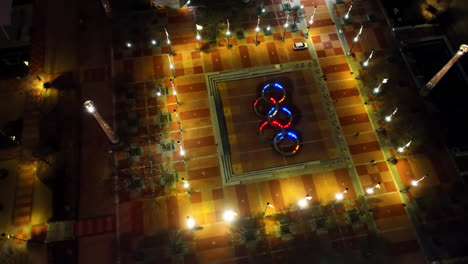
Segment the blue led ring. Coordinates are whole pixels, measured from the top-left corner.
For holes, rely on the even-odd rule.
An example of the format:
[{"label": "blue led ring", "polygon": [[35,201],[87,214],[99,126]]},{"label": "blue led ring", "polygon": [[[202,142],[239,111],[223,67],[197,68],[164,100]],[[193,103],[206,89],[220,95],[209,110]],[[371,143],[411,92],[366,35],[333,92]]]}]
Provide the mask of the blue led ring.
[{"label": "blue led ring", "polygon": [[[279,104],[283,102],[285,100],[286,96],[286,92],[282,85],[276,82],[272,84],[267,84],[263,87],[262,92],[262,96],[265,97],[265,91],[267,91],[270,89],[277,89],[281,90],[283,94],[282,98],[277,99],[275,98],[274,98],[278,103]],[[271,97],[269,94],[268,97]]]}]

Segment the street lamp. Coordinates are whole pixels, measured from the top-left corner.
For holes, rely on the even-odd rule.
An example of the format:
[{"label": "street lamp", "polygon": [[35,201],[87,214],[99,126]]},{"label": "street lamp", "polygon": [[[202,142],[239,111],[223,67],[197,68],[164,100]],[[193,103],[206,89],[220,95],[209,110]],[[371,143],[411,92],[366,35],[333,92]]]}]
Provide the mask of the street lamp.
[{"label": "street lamp", "polygon": [[6,237],[8,239],[12,238],[13,239],[19,240],[24,242],[28,242],[27,240],[16,237],[15,236],[4,233],[1,234],[2,237]]},{"label": "street lamp", "polygon": [[229,43],[229,36],[231,35],[230,28],[229,19],[227,19],[227,29],[226,33],[227,41],[227,48],[231,48],[232,47]]},{"label": "street lamp", "polygon": [[401,153],[402,153],[406,150],[405,149],[409,147],[412,142],[412,140],[410,140],[407,144],[403,146],[398,148],[397,151]]},{"label": "street lamp", "polygon": [[127,48],[132,48],[132,46],[133,46],[131,42],[127,42],[126,45]]},{"label": "street lamp", "polygon": [[178,100],[178,96],[175,84],[173,80],[171,78],[170,81],[173,91],[173,95],[175,96],[176,102],[179,106],[180,102]]},{"label": "street lamp", "polygon": [[345,188],[345,190],[343,192],[339,193],[338,192],[335,196],[337,200],[341,200],[345,197],[343,197],[346,192],[347,194],[348,188]]},{"label": "street lamp", "polygon": [[389,115],[385,117],[385,121],[388,122],[390,122],[391,121],[393,116],[395,115],[398,110],[398,107],[396,107],[394,111]]},{"label": "street lamp", "polygon": [[183,147],[182,146],[181,142],[179,141],[177,141],[177,143],[179,146],[180,151],[179,152],[181,156],[185,156],[185,151]]},{"label": "street lamp", "polygon": [[229,211],[225,211],[225,213],[223,215],[223,219],[227,222],[232,222],[235,218],[237,215],[238,214],[231,210],[227,210]]},{"label": "street lamp", "polygon": [[417,180],[412,180],[411,183],[412,186],[417,186],[419,182],[423,180],[429,176],[430,175],[426,173],[423,177]]},{"label": "street lamp", "polygon": [[263,214],[265,215],[268,208],[271,207],[269,208],[274,208],[274,206],[268,202],[267,201]]},{"label": "street lamp", "polygon": [[459,48],[459,49],[449,61],[446,65],[444,65],[440,71],[430,79],[430,80],[425,86],[421,88],[419,92],[421,96],[427,96],[440,80],[447,72],[460,58],[462,56],[468,52],[468,45],[466,44],[462,44]]},{"label": "street lamp", "polygon": [[349,18],[349,14],[353,6],[353,2],[355,1],[351,1],[351,3],[346,14],[345,14],[344,18],[347,19]]},{"label": "street lamp", "polygon": [[177,110],[175,109],[173,109],[173,113],[175,114],[177,122],[178,122],[179,130],[181,132],[183,131],[181,125],[181,123],[179,117],[177,113]]},{"label": "street lamp", "polygon": [[367,188],[366,191],[368,194],[372,194],[374,193],[374,189],[376,188],[380,189],[380,184],[381,184],[379,181],[376,185],[370,188]]},{"label": "street lamp", "polygon": [[188,216],[187,217],[187,226],[190,230],[191,229],[195,227],[195,220],[192,218]]},{"label": "street lamp", "polygon": [[284,25],[284,29],[282,39],[284,42],[285,38],[285,34],[287,29],[289,25],[288,21],[289,19],[289,14],[288,14],[286,19],[286,23]]},{"label": "street lamp", "polygon": [[363,62],[363,66],[366,67],[368,66],[369,62],[372,57],[374,53],[374,49],[372,49],[370,54],[366,61]]},{"label": "street lamp", "polygon": [[298,202],[299,207],[302,208],[306,207],[307,205],[307,201],[312,199],[312,197],[307,194],[305,198],[304,199],[300,199]]},{"label": "street lamp", "polygon": [[357,43],[359,41],[359,37],[362,33],[363,27],[362,23],[360,29],[358,33],[353,39],[352,45],[349,51],[348,52],[348,56],[351,56],[352,54],[352,50],[356,42]]},{"label": "street lamp", "polygon": [[256,33],[255,38],[255,45],[257,46],[259,44],[258,37],[258,33],[260,30],[259,26],[260,22],[260,16],[258,16],[257,25],[255,29]]},{"label": "street lamp", "polygon": [[380,91],[382,84],[384,84],[388,82],[388,78],[383,78],[382,82],[377,87],[373,89],[373,93],[376,94],[380,93]]},{"label": "street lamp", "polygon": [[155,46],[156,46],[157,42],[156,40],[152,39],[151,42],[152,45]]},{"label": "street lamp", "polygon": [[201,43],[200,45],[201,36],[199,35],[199,31],[203,29],[204,28],[200,25],[196,24],[196,38],[198,42],[199,46],[199,50],[201,50]]},{"label": "street lamp", "polygon": [[96,109],[93,102],[94,101],[88,100],[84,102],[84,106],[88,113],[92,114],[107,136],[110,141],[114,144],[120,143],[119,142],[119,138],[108,124],[102,117]]},{"label": "street lamp", "polygon": [[169,64],[169,66],[172,72],[174,80],[176,77],[174,67],[173,65],[169,54],[166,54],[168,58]]},{"label": "street lamp", "polygon": [[169,47],[170,51],[169,55],[170,54],[173,55],[176,53],[173,53],[172,48],[170,37],[166,28],[164,28],[164,29],[166,36],[166,41]]},{"label": "street lamp", "polygon": [[314,6],[313,14],[311,16],[310,20],[308,21],[307,30],[307,35],[306,33],[307,37],[306,38],[310,37],[309,36],[309,33],[310,27],[313,23],[314,22],[314,18],[316,11],[317,6]]}]

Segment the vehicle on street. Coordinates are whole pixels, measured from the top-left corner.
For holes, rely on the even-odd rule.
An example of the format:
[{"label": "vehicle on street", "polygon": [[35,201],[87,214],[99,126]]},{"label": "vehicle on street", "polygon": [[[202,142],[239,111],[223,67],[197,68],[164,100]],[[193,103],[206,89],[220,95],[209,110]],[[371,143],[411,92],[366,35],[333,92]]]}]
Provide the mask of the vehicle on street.
[{"label": "vehicle on street", "polygon": [[295,50],[301,50],[308,49],[308,44],[303,42],[296,42],[298,43],[294,43],[293,48]]}]

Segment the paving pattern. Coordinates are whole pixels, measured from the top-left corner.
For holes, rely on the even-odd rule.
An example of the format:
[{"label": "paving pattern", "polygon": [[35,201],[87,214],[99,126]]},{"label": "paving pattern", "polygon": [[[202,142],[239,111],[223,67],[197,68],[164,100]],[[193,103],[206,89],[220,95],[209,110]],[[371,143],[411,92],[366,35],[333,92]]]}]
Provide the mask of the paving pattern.
[{"label": "paving pattern", "polygon": [[[117,107],[120,129],[128,135],[128,147],[116,154],[123,181],[129,178],[143,179],[144,187],[120,192],[120,233],[131,241],[123,247],[132,251],[132,245],[143,239],[143,248],[166,252],[151,241],[158,238],[169,243],[174,242],[174,230],[182,229],[180,236],[187,249],[181,254],[166,254],[165,263],[210,263],[218,261],[243,261],[249,253],[249,246],[236,240],[232,232],[233,227],[223,221],[222,214],[227,209],[237,212],[239,218],[254,218],[266,211],[266,217],[261,220],[268,235],[266,244],[273,246],[288,238],[281,231],[281,221],[277,218],[286,212],[299,213],[296,202],[308,194],[314,198],[308,209],[303,210],[306,216],[301,216],[309,225],[298,224],[295,237],[319,238],[330,242],[335,250],[357,249],[362,235],[374,227],[369,226],[368,215],[384,238],[391,242],[393,253],[401,256],[401,261],[412,257],[411,263],[423,263],[423,259],[391,170],[387,162],[368,114],[368,106],[364,105],[355,78],[361,70],[350,65],[330,12],[341,16],[347,7],[335,4],[329,11],[324,1],[301,1],[307,14],[311,14],[314,4],[318,6],[314,24],[309,30],[310,37],[336,111],[354,165],[352,169],[341,169],[222,188],[212,122],[209,113],[209,108],[204,73],[216,72],[313,59],[311,53],[293,52],[290,48],[293,42],[305,40],[303,32],[287,33],[285,42],[281,42],[281,26],[286,16],[279,1],[266,5],[269,11],[268,17],[274,27],[272,36],[261,36],[259,46],[254,45],[251,32],[254,27],[245,27],[249,37],[241,40],[231,39],[232,48],[227,49],[225,40],[220,40],[215,45],[202,42],[203,52],[197,51],[198,44],[190,32],[176,30],[178,26],[188,25],[192,18],[187,8],[162,14],[171,22],[169,29],[175,53],[171,58],[174,68],[178,105],[169,79],[174,79],[166,52],[170,51],[167,47],[126,49],[115,47],[114,62],[117,73],[126,74],[132,80],[127,98],[118,97]],[[357,5],[352,13],[354,22],[342,28],[349,47],[362,22],[364,29],[361,39],[353,48],[355,62],[360,62],[374,47],[376,59],[382,58],[384,50],[390,47],[391,35],[373,0],[364,5]],[[422,169],[419,158],[409,163],[403,156],[396,167],[405,185]],[[157,163],[167,168],[174,182],[159,191],[156,183],[162,179]],[[187,216],[191,216],[202,229],[193,231],[185,230]],[[342,203],[332,202],[336,193],[343,191],[345,187],[349,188]],[[381,184],[374,194],[361,197],[362,191],[379,183]],[[368,22],[364,16],[371,11],[377,14],[376,22]],[[181,138],[186,154],[185,159],[180,155],[177,143]],[[189,194],[183,186],[182,177],[190,181]],[[159,140],[163,133],[169,138],[164,147]],[[273,204],[276,208],[266,208],[266,202]],[[157,90],[163,91],[162,97],[155,96]],[[430,173],[444,177],[442,171]],[[270,263],[273,259],[267,258],[260,262]],[[236,106],[236,113],[246,111]],[[428,160],[426,168],[434,167]],[[179,132],[178,119],[183,130]],[[371,105],[370,112],[377,108]],[[370,160],[378,161],[374,166]],[[438,184],[436,179],[430,184]]]}]

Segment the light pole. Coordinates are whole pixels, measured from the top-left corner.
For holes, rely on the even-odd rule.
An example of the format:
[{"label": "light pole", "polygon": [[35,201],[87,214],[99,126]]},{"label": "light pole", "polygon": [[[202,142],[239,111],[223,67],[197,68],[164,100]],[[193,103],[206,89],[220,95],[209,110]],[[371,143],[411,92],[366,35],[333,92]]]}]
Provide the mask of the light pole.
[{"label": "light pole", "polygon": [[419,182],[423,180],[429,176],[430,175],[426,173],[424,176],[417,180],[413,180],[411,181],[411,185],[416,187],[419,183]]},{"label": "light pole", "polygon": [[374,193],[374,189],[376,188],[380,189],[380,184],[381,184],[379,181],[376,185],[370,188],[367,188],[366,191],[368,194],[372,194]]},{"label": "light pole", "polygon": [[1,237],[6,237],[8,239],[12,238],[13,239],[19,240],[24,242],[28,242],[28,240],[23,239],[16,237],[12,235],[9,235],[5,233],[0,234],[3,236]]},{"label": "light pole", "polygon": [[190,185],[188,181],[189,180],[187,180],[183,178],[180,179],[182,180],[184,184],[183,185],[184,188],[188,190],[187,191],[190,195],[190,188],[189,190]]},{"label": "light pole", "polygon": [[188,216],[187,217],[187,226],[189,229],[193,229],[195,226],[195,220],[192,218]]},{"label": "light pole", "polygon": [[311,16],[310,20],[308,22],[307,31],[306,38],[310,37],[309,36],[309,32],[310,28],[314,21],[314,18],[316,11],[317,6],[314,6],[313,14]]},{"label": "light pole", "polygon": [[285,34],[287,29],[289,25],[288,21],[289,19],[289,14],[287,14],[286,23],[284,25],[284,29],[282,37],[283,42],[285,39]]},{"label": "light pole", "polygon": [[176,53],[173,53],[172,48],[170,37],[166,28],[164,28],[164,29],[166,36],[166,40],[168,41],[166,41],[168,45],[170,50],[169,54],[173,55]]},{"label": "light pole", "polygon": [[370,54],[366,61],[363,62],[363,66],[366,67],[369,65],[369,62],[372,57],[374,53],[374,49],[372,49]]},{"label": "light pole", "polygon": [[227,19],[227,29],[226,33],[227,41],[227,48],[231,48],[232,47],[229,43],[229,39],[230,33],[231,35],[230,28],[229,19]]},{"label": "light pole", "polygon": [[273,204],[272,206],[269,202],[267,202],[264,210],[263,215],[265,215],[268,208],[271,207],[269,208],[274,208]]},{"label": "light pole", "polygon": [[255,29],[256,33],[255,38],[255,45],[257,46],[260,42],[258,40],[258,33],[260,30],[259,26],[260,22],[260,16],[258,16],[257,25]]},{"label": "light pole", "polygon": [[389,115],[385,117],[385,121],[388,122],[390,122],[391,121],[393,116],[397,113],[398,109],[398,107],[396,107],[394,111]]},{"label": "light pole", "polygon": [[119,142],[119,138],[113,130],[108,124],[102,117],[96,109],[92,100],[87,100],[84,104],[85,109],[91,114],[92,114],[107,136],[110,141],[114,144],[120,143]]},{"label": "light pole", "polygon": [[468,45],[466,44],[462,44],[457,52],[437,74],[431,78],[429,82],[423,87],[421,88],[419,92],[421,96],[427,96],[440,80],[455,63],[459,60],[461,56],[468,52]]},{"label": "light pole", "polygon": [[392,164],[396,164],[397,162],[396,156],[398,153],[402,153],[406,150],[405,149],[409,147],[412,142],[412,140],[411,139],[408,143],[401,147],[398,147],[396,152],[389,158],[386,160],[388,161],[392,163]]},{"label": "light pole", "polygon": [[355,1],[351,1],[351,3],[346,14],[345,14],[344,18],[347,19],[349,18],[349,14],[353,6],[353,2]]},{"label": "light pole", "polygon": [[375,88],[373,90],[373,94],[379,94],[381,90],[381,86],[386,83],[388,82],[388,78],[383,78],[382,82]]},{"label": "light pole", "polygon": [[177,143],[179,146],[179,151],[180,155],[185,157],[185,151],[183,147],[182,148],[182,144],[181,141],[177,141]]},{"label": "light pole", "polygon": [[305,208],[307,205],[307,201],[312,199],[312,197],[307,194],[305,198],[304,199],[300,199],[298,202],[299,207],[301,208]]},{"label": "light pole", "polygon": [[173,109],[173,113],[175,114],[177,122],[178,122],[179,130],[181,132],[183,131],[181,125],[181,123],[179,117],[177,113],[177,110],[175,109]]},{"label": "light pole", "polygon": [[168,58],[170,68],[172,72],[174,80],[176,77],[174,67],[173,65],[169,54],[166,54]]},{"label": "light pole", "polygon": [[337,200],[342,200],[344,198],[344,194],[347,193],[348,189],[349,188],[344,188],[346,189],[342,192],[336,194],[335,196]]},{"label": "light pole", "polygon": [[223,219],[227,222],[232,222],[238,214],[231,210],[226,210],[228,211],[225,211],[223,215]]},{"label": "light pole", "polygon": [[178,95],[174,81],[171,78],[170,81],[173,91],[173,94],[176,100],[176,102],[179,106],[180,104],[180,102],[178,100]]},{"label": "light pole", "polygon": [[199,48],[200,51],[201,49],[201,45],[200,43],[201,37],[199,33],[199,31],[203,29],[204,28],[200,25],[196,24],[196,38],[198,42]]},{"label": "light pole", "polygon": [[352,50],[356,42],[357,43],[359,39],[359,37],[362,33],[363,27],[362,23],[360,29],[358,33],[353,39],[352,45],[347,55],[350,56],[352,55]]}]

